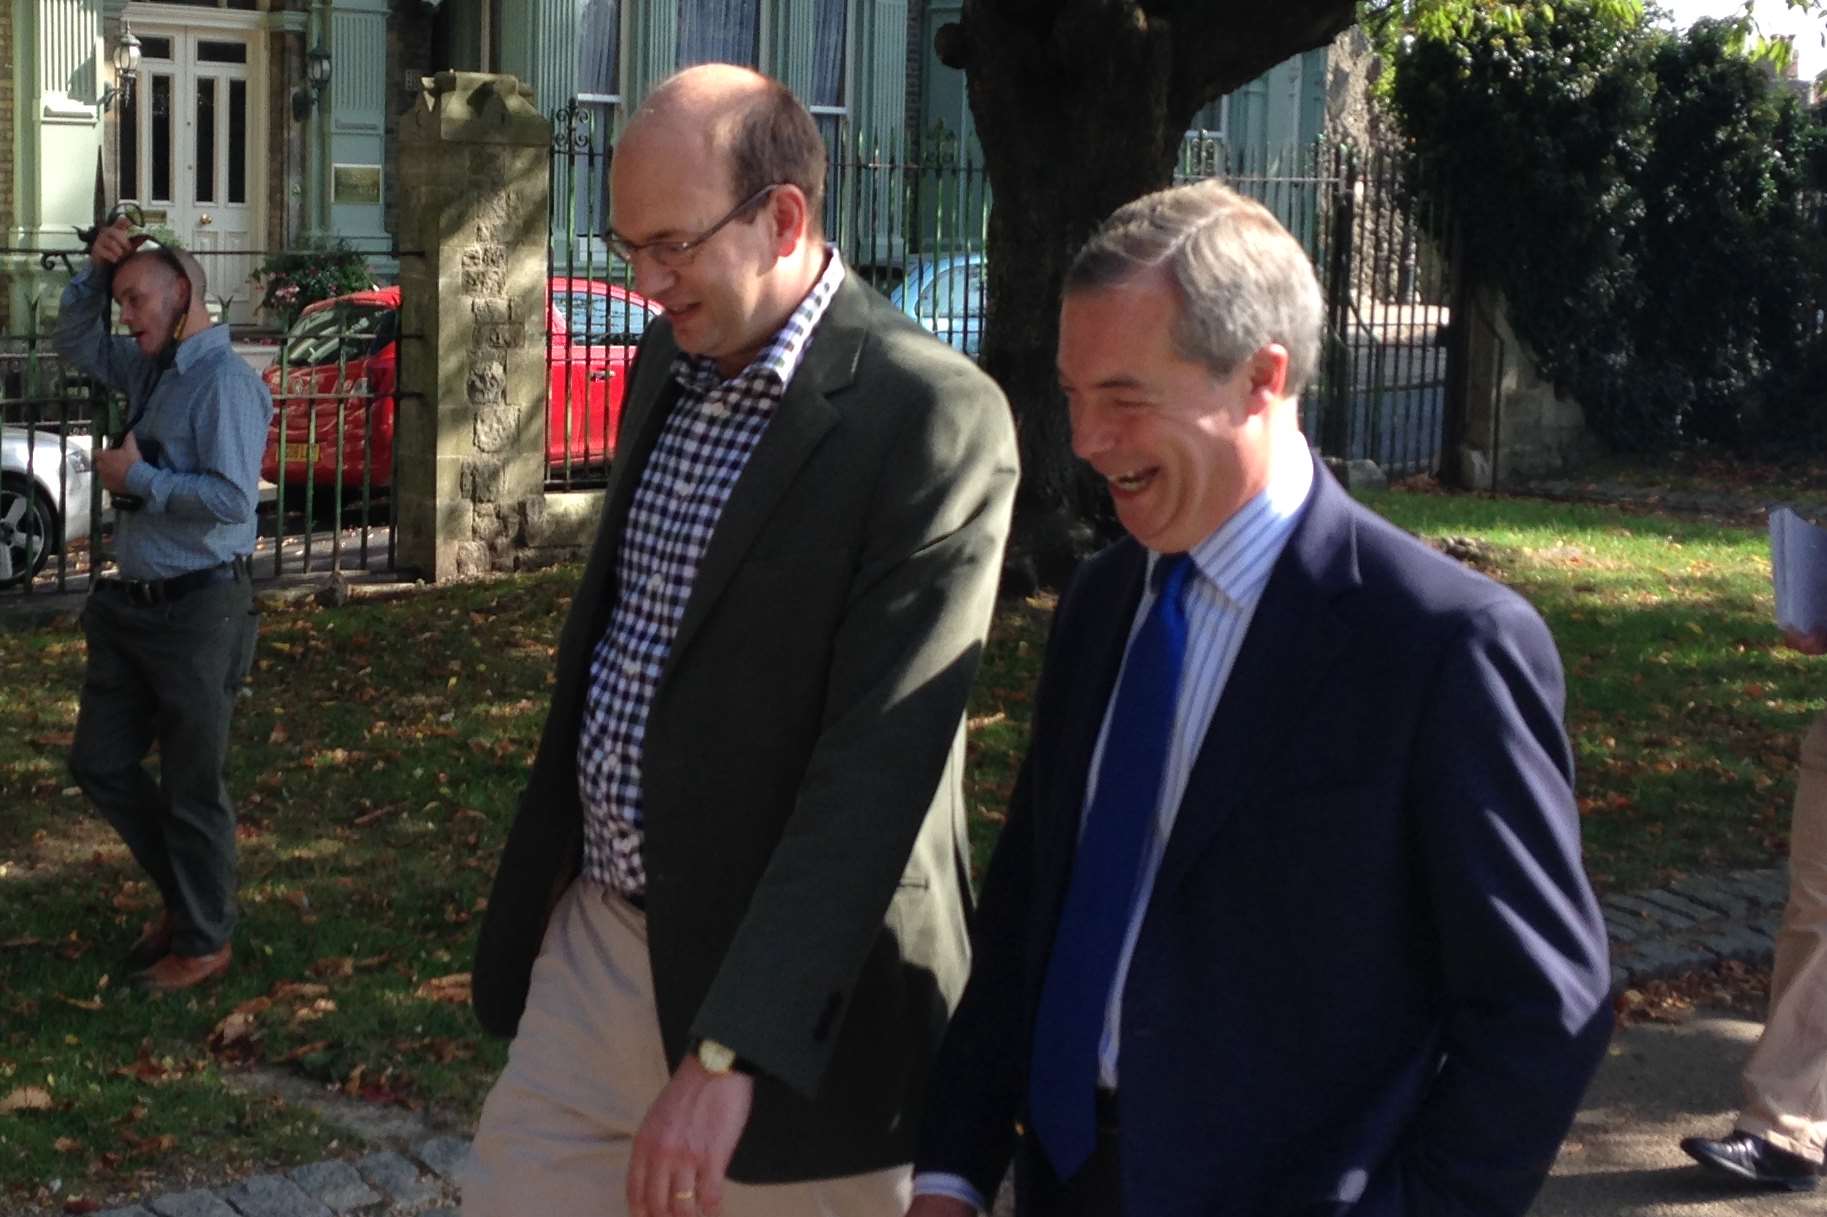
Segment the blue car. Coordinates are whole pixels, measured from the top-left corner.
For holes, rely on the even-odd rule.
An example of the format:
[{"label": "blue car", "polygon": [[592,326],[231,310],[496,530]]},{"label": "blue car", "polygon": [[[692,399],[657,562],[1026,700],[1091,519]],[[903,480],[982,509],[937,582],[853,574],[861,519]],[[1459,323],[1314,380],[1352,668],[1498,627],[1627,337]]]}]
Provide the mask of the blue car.
[{"label": "blue car", "polygon": [[978,356],[983,335],[986,259],[982,253],[921,256],[908,265],[905,277],[889,296],[892,303],[943,341],[973,359]]}]

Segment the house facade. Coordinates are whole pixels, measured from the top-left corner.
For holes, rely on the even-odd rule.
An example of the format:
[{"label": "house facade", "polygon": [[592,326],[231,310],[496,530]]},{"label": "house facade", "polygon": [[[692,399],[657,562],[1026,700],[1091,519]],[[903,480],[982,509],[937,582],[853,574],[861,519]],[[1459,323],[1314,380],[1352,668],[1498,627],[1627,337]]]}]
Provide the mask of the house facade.
[{"label": "house facade", "polygon": [[[971,140],[962,75],[939,64],[931,51],[933,30],[958,16],[961,0],[0,0],[0,137],[13,151],[0,179],[0,227],[5,234],[9,322],[42,306],[47,287],[29,250],[70,249],[101,203],[129,200],[207,260],[217,301],[233,321],[251,321],[258,294],[247,279],[266,253],[332,237],[383,256],[393,243],[397,119],[417,101],[420,77],[447,68],[508,72],[531,84],[542,113],[573,105],[594,119],[591,139],[603,147],[648,90],[680,66],[714,60],[748,63],[782,79],[808,101],[831,142],[872,145],[941,127]],[[1297,57],[1210,108],[1200,124],[1232,143],[1290,144],[1317,135],[1325,97],[1325,51]],[[138,41],[140,62],[130,90],[122,89],[112,62],[127,31]],[[319,88],[309,82],[314,53],[329,77]]]}]

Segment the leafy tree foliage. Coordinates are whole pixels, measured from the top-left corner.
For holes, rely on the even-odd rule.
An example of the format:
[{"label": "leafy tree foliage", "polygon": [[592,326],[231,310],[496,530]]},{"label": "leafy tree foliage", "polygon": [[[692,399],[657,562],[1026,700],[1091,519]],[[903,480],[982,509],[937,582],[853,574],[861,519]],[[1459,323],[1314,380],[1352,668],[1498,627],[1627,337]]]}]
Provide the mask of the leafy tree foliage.
[{"label": "leafy tree foliage", "polygon": [[1402,123],[1421,153],[1439,164],[1471,272],[1497,285],[1509,301],[1512,320],[1547,375],[1582,402],[1593,425],[1615,446],[1628,450],[1696,443],[1736,445],[1827,423],[1820,381],[1805,378],[1823,363],[1818,311],[1827,301],[1827,246],[1823,246],[1819,190],[1827,183],[1827,130],[1794,96],[1771,87],[1769,74],[1745,55],[1739,23],[1701,23],[1685,36],[1661,30],[1607,0],[1567,0],[1498,16],[1485,6],[1402,45],[1392,93]]}]

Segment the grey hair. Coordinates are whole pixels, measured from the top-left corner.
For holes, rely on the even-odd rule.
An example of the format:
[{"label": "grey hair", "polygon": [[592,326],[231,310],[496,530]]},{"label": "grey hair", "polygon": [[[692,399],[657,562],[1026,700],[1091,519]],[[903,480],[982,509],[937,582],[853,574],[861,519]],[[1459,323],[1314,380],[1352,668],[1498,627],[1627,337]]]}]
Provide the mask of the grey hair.
[{"label": "grey hair", "polygon": [[1285,394],[1293,397],[1305,388],[1317,369],[1324,312],[1323,297],[1310,259],[1295,239],[1266,208],[1213,180],[1158,191],[1122,206],[1105,221],[1078,254],[1066,274],[1065,292],[1120,287],[1155,269],[1163,271],[1178,293],[1180,307],[1172,338],[1181,355],[1225,377],[1267,343],[1279,343],[1289,352]]}]

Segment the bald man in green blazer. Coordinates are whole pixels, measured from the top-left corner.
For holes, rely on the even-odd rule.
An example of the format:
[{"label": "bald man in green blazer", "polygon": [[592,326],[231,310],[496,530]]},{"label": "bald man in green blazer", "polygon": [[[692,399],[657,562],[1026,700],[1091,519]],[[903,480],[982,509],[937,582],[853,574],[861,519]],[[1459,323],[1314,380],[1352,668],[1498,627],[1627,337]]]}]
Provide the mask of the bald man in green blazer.
[{"label": "bald man in green blazer", "polygon": [[475,1008],[489,1032],[516,1036],[508,1067],[487,1102],[465,1186],[465,1213],[630,1213],[901,1212],[925,1074],[969,969],[963,714],[988,627],[1017,472],[1013,429],[1003,396],[975,366],[915,326],[844,267],[819,230],[824,152],[803,106],[774,81],[721,65],[688,71],[661,86],[632,120],[613,161],[613,241],[667,315],[650,328],[634,367],[599,534],[560,640],[551,713],[490,897],[474,973]]}]

